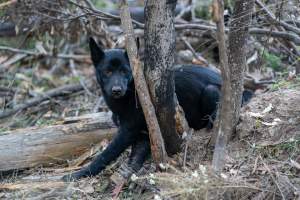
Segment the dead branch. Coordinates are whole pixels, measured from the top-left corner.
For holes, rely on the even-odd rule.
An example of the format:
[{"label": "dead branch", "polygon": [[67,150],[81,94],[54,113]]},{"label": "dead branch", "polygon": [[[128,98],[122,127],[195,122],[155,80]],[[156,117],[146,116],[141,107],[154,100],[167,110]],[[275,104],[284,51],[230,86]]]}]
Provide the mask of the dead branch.
[{"label": "dead branch", "polygon": [[258,6],[264,11],[269,19],[273,22],[277,24],[278,24],[286,29],[295,33],[299,35],[300,35],[300,29],[283,21],[281,21],[277,19],[276,18],[274,14],[270,11],[268,9],[264,4],[264,3],[259,0],[257,0],[255,1]]},{"label": "dead branch", "polygon": [[43,127],[34,127],[10,131],[1,133],[0,140],[0,171],[6,171],[16,169],[20,169],[38,166],[45,166],[57,163],[62,163],[71,158],[80,155],[90,149],[92,144],[96,144],[100,142],[105,138],[111,138],[113,133],[116,131],[115,127],[111,119],[111,113],[101,112],[103,113],[95,113],[78,117],[66,119],[62,121],[60,125],[56,125]]},{"label": "dead branch", "polygon": [[[82,9],[86,11],[85,12],[96,15],[97,16],[104,17],[117,20],[121,20],[121,18],[120,16],[111,14],[100,10],[95,7],[91,1],[87,0],[84,1],[87,3],[88,7],[81,5],[71,0],[68,0],[68,2],[72,4],[77,6]],[[133,23],[139,27],[140,28],[144,28],[144,24],[137,21],[131,19],[132,23]]]},{"label": "dead branch", "polygon": [[0,190],[22,190],[30,188],[33,189],[41,189],[46,190],[50,188],[60,188],[66,185],[66,183],[61,181],[61,182],[54,181],[50,182],[51,181],[47,182],[39,182],[15,183],[9,183],[1,184],[0,186]]},{"label": "dead branch", "polygon": [[149,134],[151,146],[151,150],[153,158],[157,164],[166,162],[166,153],[163,139],[161,133],[157,118],[156,117],[154,106],[152,104],[151,99],[145,79],[142,67],[141,68],[141,63],[138,57],[138,53],[137,46],[135,40],[132,22],[127,2],[126,0],[122,0],[120,4],[120,11],[122,27],[125,33],[125,37],[127,41],[126,43],[126,47],[129,58],[133,71],[133,75],[136,88],[139,98],[145,117],[148,127]]},{"label": "dead branch", "polygon": [[249,31],[250,34],[261,35],[270,36],[276,38],[280,38],[292,41],[293,42],[298,45],[300,45],[300,37],[295,34],[287,32],[281,31],[276,31],[264,29],[256,28],[253,28],[249,29]]},{"label": "dead branch", "polygon": [[26,50],[18,49],[4,46],[0,46],[0,51],[7,51],[16,53],[29,55],[39,57],[59,58],[62,59],[73,59],[77,61],[84,61],[86,59],[90,59],[90,56],[86,55],[82,55],[62,54],[57,54],[57,55],[49,53],[43,53]]},{"label": "dead branch", "polygon": [[[300,45],[300,37],[296,34],[286,32],[282,31],[272,31],[267,29],[255,28],[250,28],[248,33],[255,35],[266,35],[271,36],[277,38],[281,38],[289,40],[293,42],[298,45]],[[81,8],[87,12],[103,18],[104,17],[111,19],[120,20],[120,16],[111,14],[100,10],[95,8],[95,7],[90,1],[86,0],[88,7],[83,6],[73,1],[69,0],[69,2]],[[207,31],[207,30],[212,31],[216,31],[216,26],[212,26],[200,24],[191,23],[188,23],[184,24],[175,24],[175,30],[195,29]],[[294,32],[299,34],[300,29],[291,25],[285,22],[281,22],[285,24],[285,27],[289,27]],[[145,26],[144,24],[134,20],[131,21],[139,28],[143,29]],[[227,28],[225,29],[226,33],[230,30]],[[296,28],[296,30],[292,29]]]},{"label": "dead branch", "polygon": [[21,60],[27,56],[26,54],[17,54],[15,55],[11,58],[4,62],[0,64],[0,72],[5,71],[5,69],[9,68],[9,66],[14,65],[12,64],[16,63]]},{"label": "dead branch", "polygon": [[71,85],[67,85],[52,89],[46,92],[40,96],[32,98],[28,100],[21,104],[15,106],[13,109],[9,110],[5,110],[0,112],[0,119],[5,118],[14,114],[17,113],[17,112],[36,105],[46,100],[59,96],[63,96],[67,94],[71,94],[82,90],[84,89],[82,85],[80,84],[69,84]]},{"label": "dead branch", "polygon": [[186,47],[190,50],[195,58],[196,59],[202,63],[206,66],[209,66],[209,63],[204,59],[200,56],[198,56],[195,50],[192,46],[187,40],[186,38],[182,37],[181,39],[184,43]]},{"label": "dead branch", "polygon": [[17,3],[17,0],[11,0],[0,4],[0,8],[3,9],[3,8],[12,4]]},{"label": "dead branch", "polygon": [[[258,28],[250,28],[249,31],[250,34],[255,35],[262,35],[271,36],[275,38],[280,38],[292,41],[293,42],[298,45],[300,45],[300,37],[297,35],[292,33],[281,31],[275,31],[266,29]],[[200,24],[188,23],[186,24],[179,24],[175,25],[175,29],[178,30],[190,29],[194,29],[206,31],[211,31],[215,32],[217,28],[214,26]],[[228,33],[230,29],[226,28],[225,28],[225,32]]]},{"label": "dead branch", "polygon": [[225,160],[227,140],[231,134],[232,129],[231,124],[232,115],[231,106],[232,99],[231,98],[232,91],[231,90],[231,81],[226,44],[225,37],[224,14],[224,2],[221,0],[214,0],[213,5],[213,18],[217,25],[217,36],[219,49],[220,61],[220,65],[221,73],[223,81],[222,88],[222,97],[221,104],[219,107],[219,113],[218,122],[216,130],[217,137],[213,157],[212,166],[215,172],[218,173],[222,170]]},{"label": "dead branch", "polygon": [[[300,35],[300,29],[295,26],[289,24],[283,21],[277,19],[274,14],[270,11],[268,9],[265,5],[264,3],[259,0],[255,0],[256,4],[266,13],[268,19],[277,26],[278,30],[282,32],[288,32],[284,30],[288,30],[291,31],[297,34],[295,36]],[[300,56],[300,52],[297,47],[295,44],[298,44],[299,45],[298,41],[297,40],[295,41],[289,38],[296,34],[290,34],[286,39],[290,41],[287,41],[289,47],[287,48],[293,48],[296,53],[296,55]],[[296,43],[294,44],[292,42]]]},{"label": "dead branch", "polygon": [[72,73],[75,77],[79,77],[79,81],[82,86],[88,95],[93,96],[95,96],[87,87],[85,83],[84,82],[84,81],[79,75],[75,67],[75,63],[73,59],[71,59],[69,60],[70,66],[69,64]]},{"label": "dead branch", "polygon": [[275,177],[274,177],[272,172],[269,167],[264,161],[262,157],[261,156],[259,157],[263,164],[265,169],[267,170],[271,178],[279,191],[283,200],[284,200],[286,199],[284,194],[283,193],[282,188],[280,187],[278,182]]}]

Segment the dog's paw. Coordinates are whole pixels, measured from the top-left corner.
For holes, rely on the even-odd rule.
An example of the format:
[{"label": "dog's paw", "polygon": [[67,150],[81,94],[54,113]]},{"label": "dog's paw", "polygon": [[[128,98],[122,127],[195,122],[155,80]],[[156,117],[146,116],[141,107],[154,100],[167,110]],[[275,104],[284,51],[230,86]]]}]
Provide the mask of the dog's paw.
[{"label": "dog's paw", "polygon": [[81,170],[80,170],[76,172],[69,174],[63,176],[62,179],[63,181],[68,182],[72,181],[76,181],[84,177],[90,176],[90,174],[88,170],[84,169],[83,169]]}]

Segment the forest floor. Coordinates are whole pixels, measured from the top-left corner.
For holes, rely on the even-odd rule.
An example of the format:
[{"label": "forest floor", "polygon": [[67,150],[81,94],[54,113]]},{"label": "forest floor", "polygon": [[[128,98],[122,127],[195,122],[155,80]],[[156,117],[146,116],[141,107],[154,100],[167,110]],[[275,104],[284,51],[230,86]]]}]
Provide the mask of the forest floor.
[{"label": "forest floor", "polygon": [[[169,159],[163,171],[156,170],[151,160],[147,161],[141,171],[134,175],[125,183],[119,176],[120,167],[128,159],[129,149],[97,176],[67,183],[60,180],[62,176],[89,163],[97,153],[94,148],[90,148],[82,156],[67,160],[31,167],[0,174],[0,199],[26,199],[30,200],[47,199],[175,199],[253,199],[257,200],[266,199],[300,199],[300,90],[299,63],[299,6],[297,1],[263,1],[270,3],[266,6],[257,6],[251,27],[266,30],[267,34],[251,34],[247,42],[247,79],[251,79],[249,88],[256,90],[255,95],[247,105],[243,107],[237,129],[227,148],[226,165],[221,176],[216,176],[210,171],[213,152],[213,142],[212,131],[202,130],[187,135],[181,152]],[[87,13],[85,9],[74,6],[62,7],[62,1],[40,1],[45,3],[37,4],[33,1],[23,1],[31,7],[13,6],[0,16],[0,23],[10,18],[13,23],[12,36],[0,36],[0,144],[6,144],[5,135],[21,129],[41,128],[59,124],[66,118],[101,112],[108,112],[97,83],[88,49],[88,37],[92,35],[106,48],[125,48],[125,38],[119,22],[115,23],[104,15],[103,20]],[[175,64],[197,64],[217,69],[219,61],[215,31],[209,30],[216,25],[202,15],[190,21],[209,29],[181,29],[176,31],[176,49]],[[267,17],[273,12],[292,27],[294,31],[281,26],[281,21],[276,22],[277,18],[272,20]],[[71,92],[62,90],[52,96],[47,96],[50,91],[67,85],[76,89]],[[135,33],[140,39],[140,52],[143,59],[143,30],[136,28]],[[198,14],[211,15],[209,7],[198,6]],[[99,153],[108,145],[108,139],[98,144],[94,144]],[[281,36],[288,33],[289,38],[271,36],[272,31],[278,32]],[[29,26],[33,19],[38,19],[42,17],[38,26]],[[110,1],[92,1],[98,4],[111,2]],[[7,151],[18,154],[13,147]],[[25,29],[19,29],[18,24],[25,25]],[[212,1],[195,1],[207,4]],[[86,18],[74,17],[87,15]],[[262,86],[260,81],[267,83]],[[49,12],[44,11],[49,6]],[[71,14],[66,18],[66,12]],[[13,3],[22,1],[8,1]],[[0,156],[7,156],[0,152]],[[77,1],[83,3],[89,1]]]},{"label": "forest floor", "polygon": [[[155,172],[150,161],[146,163],[142,171],[122,187],[119,195],[120,199],[189,199],[217,199],[221,198],[228,199],[296,199],[300,197],[300,85],[299,76],[289,80],[279,80],[266,91],[258,92],[254,98],[242,110],[241,119],[236,134],[229,145],[225,171],[218,177],[213,175],[210,168],[212,158],[211,131],[203,130],[194,133],[185,143],[183,152],[169,159],[165,172]],[[45,70],[41,67],[19,69],[12,84],[9,74],[1,80],[3,85],[11,84],[18,91],[11,90],[15,99],[3,99],[15,103],[21,102],[25,99],[33,97],[44,91],[66,84],[77,84],[81,82],[80,77],[90,77],[85,80],[93,80],[87,89],[47,100],[35,106],[19,111],[15,114],[1,121],[1,132],[33,126],[48,126],[67,116],[76,116],[92,112],[107,111],[107,108],[100,96],[100,91],[95,81],[92,68],[87,65],[76,65],[82,67],[80,76],[66,75],[72,73],[69,68],[62,72],[63,76],[56,76],[55,80],[49,74],[49,70]],[[0,188],[0,199],[111,199],[114,195],[117,181],[113,179],[121,164],[126,161],[129,150],[127,150],[118,160],[96,177],[83,179],[77,182],[67,183],[60,181],[61,176],[69,171],[66,165],[53,165],[49,167],[37,167],[15,172],[2,177]],[[101,143],[104,147],[108,141]],[[91,96],[87,90],[93,91]]]}]

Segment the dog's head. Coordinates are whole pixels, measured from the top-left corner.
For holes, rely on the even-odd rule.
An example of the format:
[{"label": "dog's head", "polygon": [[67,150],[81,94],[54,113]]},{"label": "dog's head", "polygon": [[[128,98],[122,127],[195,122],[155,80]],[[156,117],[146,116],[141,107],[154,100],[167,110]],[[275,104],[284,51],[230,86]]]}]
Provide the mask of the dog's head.
[{"label": "dog's head", "polygon": [[131,70],[127,53],[121,49],[115,49],[107,50],[103,51],[93,38],[90,38],[89,44],[90,48],[92,61],[96,70],[96,74],[97,80],[101,87],[104,93],[109,96],[117,99],[123,97],[126,93],[129,88],[130,83],[133,81],[132,72]]}]

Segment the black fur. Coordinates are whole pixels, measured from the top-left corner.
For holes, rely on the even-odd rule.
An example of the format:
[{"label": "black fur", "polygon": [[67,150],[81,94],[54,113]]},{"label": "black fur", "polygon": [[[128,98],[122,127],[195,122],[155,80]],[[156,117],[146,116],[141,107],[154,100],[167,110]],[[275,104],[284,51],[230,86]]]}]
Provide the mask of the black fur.
[{"label": "black fur", "polygon": [[[127,55],[125,51],[120,49],[116,49],[108,50],[104,52],[92,38],[90,41],[91,57],[96,70],[97,80],[102,90],[105,101],[113,113],[113,121],[120,126],[118,132],[108,147],[99,155],[93,160],[89,166],[69,175],[65,176],[63,180],[75,180],[83,177],[95,175],[105,168],[109,163],[117,158],[127,147],[132,146],[132,150],[129,160],[129,165],[135,170],[140,169],[147,156],[150,155],[150,148],[149,139],[147,134],[147,127],[143,113],[136,96],[131,69]],[[222,83],[220,75],[211,69],[192,65],[187,65],[175,69],[174,73],[175,81],[175,90],[179,103],[182,107],[185,113],[189,126],[197,130],[206,127],[212,127],[212,122],[215,117],[217,105],[219,101],[221,84]]]}]

